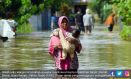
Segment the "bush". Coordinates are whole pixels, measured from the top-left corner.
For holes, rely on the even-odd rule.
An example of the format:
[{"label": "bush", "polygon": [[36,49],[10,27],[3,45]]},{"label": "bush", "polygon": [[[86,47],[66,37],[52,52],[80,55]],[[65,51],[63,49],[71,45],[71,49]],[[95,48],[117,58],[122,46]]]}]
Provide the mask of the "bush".
[{"label": "bush", "polygon": [[23,23],[23,24],[18,26],[17,29],[17,31],[15,32],[20,33],[31,33],[32,31],[32,27],[30,23],[25,23],[27,22]]},{"label": "bush", "polygon": [[131,26],[129,26],[125,25],[123,29],[120,33],[121,38],[125,40],[131,40]]}]

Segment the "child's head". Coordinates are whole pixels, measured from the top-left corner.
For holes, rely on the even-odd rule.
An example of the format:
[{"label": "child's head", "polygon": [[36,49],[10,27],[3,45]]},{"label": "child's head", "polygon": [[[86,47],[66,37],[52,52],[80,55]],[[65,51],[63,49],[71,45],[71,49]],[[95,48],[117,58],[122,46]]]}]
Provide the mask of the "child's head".
[{"label": "child's head", "polygon": [[74,29],[72,33],[72,36],[76,38],[79,38],[80,34],[80,30],[76,29]]},{"label": "child's head", "polygon": [[55,29],[53,32],[54,37],[55,36],[58,36],[59,34],[59,29]]}]

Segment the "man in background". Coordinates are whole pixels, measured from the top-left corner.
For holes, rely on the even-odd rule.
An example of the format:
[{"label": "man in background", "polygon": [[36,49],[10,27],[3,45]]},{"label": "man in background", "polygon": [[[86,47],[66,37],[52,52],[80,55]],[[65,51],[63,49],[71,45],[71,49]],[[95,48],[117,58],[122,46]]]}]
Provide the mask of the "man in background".
[{"label": "man in background", "polygon": [[83,21],[85,30],[85,34],[91,34],[92,30],[92,25],[93,27],[92,23],[93,25],[92,15],[90,13],[90,9],[86,9],[86,13],[83,17]]},{"label": "man in background", "polygon": [[78,10],[77,15],[76,13],[75,20],[76,28],[80,30],[81,31],[83,31],[83,27],[84,29],[83,24],[83,20],[82,22],[83,16],[80,10]]}]

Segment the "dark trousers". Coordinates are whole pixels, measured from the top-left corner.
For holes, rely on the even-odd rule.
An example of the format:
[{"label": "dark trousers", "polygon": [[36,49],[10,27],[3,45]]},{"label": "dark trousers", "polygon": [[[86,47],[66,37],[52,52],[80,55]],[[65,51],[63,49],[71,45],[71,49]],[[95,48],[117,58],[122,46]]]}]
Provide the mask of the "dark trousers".
[{"label": "dark trousers", "polygon": [[3,40],[1,41],[6,42],[8,39],[8,37],[1,37],[0,35],[0,40]]},{"label": "dark trousers", "polygon": [[108,31],[112,32],[113,30],[113,28],[114,24],[110,24],[109,28],[108,26]]},{"label": "dark trousers", "polygon": [[92,28],[91,25],[89,26],[85,26],[85,33],[87,33],[89,31],[90,34],[92,32]]}]

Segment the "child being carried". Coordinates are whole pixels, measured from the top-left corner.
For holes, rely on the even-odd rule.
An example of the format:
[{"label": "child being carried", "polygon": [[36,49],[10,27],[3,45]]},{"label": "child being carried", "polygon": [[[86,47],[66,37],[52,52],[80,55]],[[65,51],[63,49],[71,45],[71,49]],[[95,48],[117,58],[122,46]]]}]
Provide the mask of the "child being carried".
[{"label": "child being carried", "polygon": [[72,33],[67,32],[66,35],[67,35],[65,38],[62,32],[62,30],[59,30],[59,35],[62,47],[63,51],[62,54],[62,58],[60,58],[64,60],[67,56],[68,52],[71,58],[71,61],[74,57],[74,53],[76,48],[76,44],[74,43],[69,43],[71,42],[67,41],[69,37],[70,38],[73,39],[79,43],[80,43],[79,39],[80,33],[80,31],[76,29],[75,30],[74,29]]}]

